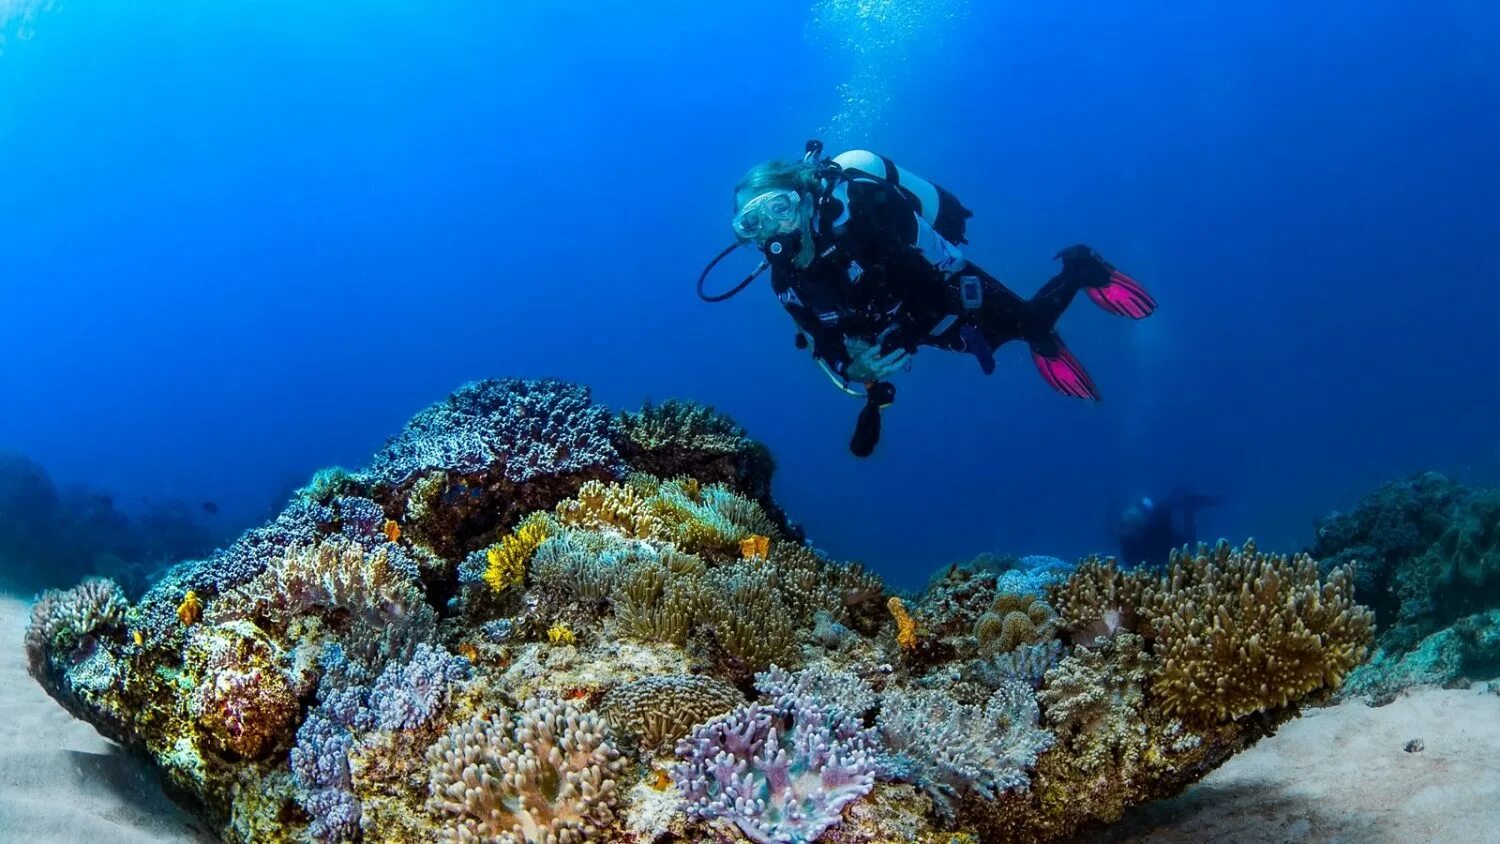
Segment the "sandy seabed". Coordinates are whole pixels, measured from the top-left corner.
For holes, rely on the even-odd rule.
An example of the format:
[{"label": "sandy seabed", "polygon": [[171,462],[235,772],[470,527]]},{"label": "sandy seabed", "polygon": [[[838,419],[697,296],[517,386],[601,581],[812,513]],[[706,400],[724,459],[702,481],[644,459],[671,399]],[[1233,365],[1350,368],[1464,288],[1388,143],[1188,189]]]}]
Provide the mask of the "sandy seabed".
[{"label": "sandy seabed", "polygon": [[[1480,689],[1454,690],[1421,689],[1377,709],[1355,702],[1311,711],[1240,755],[1177,798],[1133,811],[1118,825],[1082,841],[1139,844],[1338,842],[1369,844],[1421,842],[1500,842],[1500,696]],[[26,673],[21,643],[30,608],[23,599],[0,596],[0,842],[86,842],[100,844],[144,842],[213,842],[204,825],[166,798],[150,769],[61,709]],[[1420,753],[1404,750],[1413,738],[1423,742]]]}]

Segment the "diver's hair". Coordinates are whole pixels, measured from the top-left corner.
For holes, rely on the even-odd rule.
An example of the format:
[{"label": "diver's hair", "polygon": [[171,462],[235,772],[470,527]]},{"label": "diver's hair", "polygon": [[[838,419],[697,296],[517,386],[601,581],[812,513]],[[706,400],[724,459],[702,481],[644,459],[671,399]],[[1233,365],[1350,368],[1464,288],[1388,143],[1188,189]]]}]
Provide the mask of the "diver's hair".
[{"label": "diver's hair", "polygon": [[735,187],[734,194],[737,211],[739,198],[743,193],[753,191],[753,195],[775,190],[794,190],[804,194],[816,195],[819,187],[815,166],[802,161],[791,162],[778,159],[761,163],[751,168]]}]

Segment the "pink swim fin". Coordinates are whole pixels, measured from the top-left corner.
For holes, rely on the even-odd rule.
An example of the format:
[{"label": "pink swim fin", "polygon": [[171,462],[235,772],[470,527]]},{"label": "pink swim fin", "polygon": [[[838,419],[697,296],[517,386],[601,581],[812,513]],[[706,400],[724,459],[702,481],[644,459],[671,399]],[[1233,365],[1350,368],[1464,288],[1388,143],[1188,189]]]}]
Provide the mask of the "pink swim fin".
[{"label": "pink swim fin", "polygon": [[1076,357],[1064,346],[1055,333],[1051,338],[1052,354],[1046,354],[1035,345],[1031,346],[1033,361],[1044,380],[1057,391],[1067,396],[1098,401],[1101,397],[1091,378]]},{"label": "pink swim fin", "polygon": [[1111,313],[1136,319],[1142,319],[1152,314],[1158,305],[1140,283],[1117,269],[1110,268],[1108,283],[1099,287],[1085,287],[1086,292],[1096,305]]}]

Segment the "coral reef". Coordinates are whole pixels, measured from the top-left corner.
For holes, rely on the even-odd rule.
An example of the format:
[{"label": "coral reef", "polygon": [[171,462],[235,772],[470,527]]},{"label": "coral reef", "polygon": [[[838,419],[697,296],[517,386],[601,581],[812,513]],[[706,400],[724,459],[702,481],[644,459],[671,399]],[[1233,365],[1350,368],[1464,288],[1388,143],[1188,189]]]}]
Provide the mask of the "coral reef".
[{"label": "coral reef", "polygon": [[1312,551],[1325,571],[1346,565],[1353,569],[1357,595],[1375,609],[1379,629],[1373,656],[1349,679],[1348,692],[1384,699],[1417,682],[1450,685],[1500,676],[1500,666],[1488,641],[1489,613],[1500,608],[1500,490],[1472,490],[1430,471],[1385,485],[1370,494],[1348,513],[1334,513],[1321,521]]},{"label": "coral reef", "polygon": [[440,818],[439,840],[459,842],[499,842],[503,844],[567,844],[598,839],[600,829],[611,824],[617,799],[615,778],[622,766],[598,719],[562,702],[530,699],[515,713],[504,711],[458,723],[429,749],[429,810]]},{"label": "coral reef", "polygon": [[846,804],[872,791],[875,778],[876,738],[853,717],[812,697],[789,692],[770,704],[751,704],[707,722],[678,743],[677,754],[682,760],[671,768],[671,778],[683,794],[688,811],[697,818],[733,822],[752,842],[812,842],[838,821]]},{"label": "coral reef", "polygon": [[743,705],[746,699],[736,688],[721,680],[705,675],[668,675],[645,678],[616,687],[604,696],[601,708],[616,731],[634,738],[641,747],[654,750],[673,745],[696,725]]},{"label": "coral reef", "polygon": [[[24,642],[32,676],[73,713],[145,759],[229,842],[592,841],[846,842],[1061,839],[1186,786],[1338,684],[1368,639],[1368,614],[1352,603],[1345,570],[1221,547],[1178,558],[1164,575],[1124,572],[1096,559],[1071,572],[1055,558],[996,558],[944,569],[918,597],[892,598],[878,577],[811,550],[770,500],[770,457],[727,418],[694,404],[666,403],[621,416],[594,404],[585,389],[557,382],[489,381],[469,385],[419,414],[365,469],[320,472],[275,518],[210,556],[176,565],[132,604],[117,584],[96,580],[39,598]],[[1432,639],[1432,666],[1488,658],[1497,645],[1476,630]],[[1464,578],[1488,560],[1483,529],[1434,530]]]}]

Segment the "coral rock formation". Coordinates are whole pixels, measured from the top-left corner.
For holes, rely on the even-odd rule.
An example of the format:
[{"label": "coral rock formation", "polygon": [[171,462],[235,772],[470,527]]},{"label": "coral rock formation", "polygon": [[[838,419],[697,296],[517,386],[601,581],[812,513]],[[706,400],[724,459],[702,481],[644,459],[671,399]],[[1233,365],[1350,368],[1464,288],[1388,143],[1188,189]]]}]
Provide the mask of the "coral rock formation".
[{"label": "coral rock formation", "polygon": [[[1358,659],[1370,631],[1344,572],[1226,547],[1178,559],[1161,577],[1090,560],[1073,572],[1049,557],[949,568],[916,600],[892,599],[876,575],[829,561],[807,545],[770,499],[770,456],[720,413],[674,401],[623,416],[593,403],[586,389],[551,380],[472,383],[418,414],[364,469],[323,471],[272,520],[207,558],[176,565],[132,605],[117,584],[95,580],[39,598],[24,642],[31,674],[70,711],[144,758],[230,843],[476,841],[535,844],[594,841],[845,842],[1062,839],[1138,803],[1178,791],[1336,685]],[[1456,524],[1453,542],[1434,542],[1456,576],[1482,582],[1490,533]]]}]

